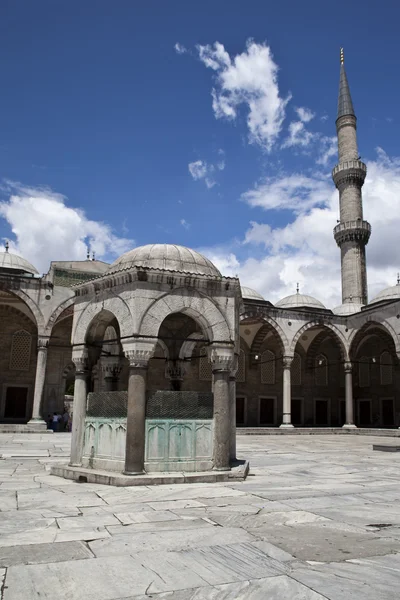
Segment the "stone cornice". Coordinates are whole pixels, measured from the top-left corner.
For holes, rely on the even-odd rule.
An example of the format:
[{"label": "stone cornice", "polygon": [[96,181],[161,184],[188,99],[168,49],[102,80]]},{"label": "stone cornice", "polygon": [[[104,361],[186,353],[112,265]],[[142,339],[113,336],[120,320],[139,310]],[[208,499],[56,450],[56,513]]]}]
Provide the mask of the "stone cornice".
[{"label": "stone cornice", "polygon": [[238,278],[201,275],[149,268],[134,267],[114,272],[108,273],[73,287],[76,296],[96,295],[103,291],[111,288],[139,283],[142,288],[144,283],[168,286],[171,290],[182,287],[199,289],[211,295],[220,292],[228,296],[233,296],[240,295],[240,284]]},{"label": "stone cornice", "polygon": [[367,173],[367,166],[360,160],[351,160],[342,162],[335,166],[332,172],[332,177],[336,187],[340,190],[351,185],[358,187],[362,187]]},{"label": "stone cornice", "polygon": [[371,226],[367,221],[359,220],[351,221],[340,223],[334,228],[334,237],[336,242],[339,247],[345,242],[350,241],[355,241],[360,242],[366,245],[368,243],[371,232]]}]

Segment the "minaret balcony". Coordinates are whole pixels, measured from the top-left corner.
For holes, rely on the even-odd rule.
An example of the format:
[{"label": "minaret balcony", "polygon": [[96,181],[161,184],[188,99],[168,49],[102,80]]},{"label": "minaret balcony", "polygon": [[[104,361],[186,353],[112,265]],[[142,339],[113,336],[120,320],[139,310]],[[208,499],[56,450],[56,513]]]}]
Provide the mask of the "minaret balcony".
[{"label": "minaret balcony", "polygon": [[353,185],[362,186],[366,177],[367,171],[366,165],[360,160],[350,160],[342,162],[335,166],[332,172],[332,177],[336,187],[339,189],[348,185]]},{"label": "minaret balcony", "polygon": [[334,237],[336,242],[339,247],[346,241],[356,241],[366,245],[371,234],[371,225],[367,221],[361,220],[356,220],[339,223],[334,229]]}]

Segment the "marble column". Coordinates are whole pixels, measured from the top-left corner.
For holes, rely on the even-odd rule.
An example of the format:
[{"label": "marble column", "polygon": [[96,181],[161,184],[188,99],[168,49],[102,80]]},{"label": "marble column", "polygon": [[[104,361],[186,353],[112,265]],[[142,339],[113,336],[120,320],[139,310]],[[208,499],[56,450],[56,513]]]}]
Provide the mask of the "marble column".
[{"label": "marble column", "polygon": [[48,347],[49,339],[39,337],[37,347],[38,352],[37,356],[37,360],[35,381],[32,417],[29,423],[45,423],[45,422],[42,416],[42,406],[43,392],[45,380]]},{"label": "marble column", "polygon": [[210,357],[213,373],[214,389],[213,393],[214,399],[214,418],[213,461],[215,470],[230,470],[231,439],[231,422],[230,399],[230,387],[229,380],[234,361],[234,352],[233,347],[229,346],[225,347],[216,347],[210,346]]},{"label": "marble column", "polygon": [[104,374],[104,391],[109,392],[116,391],[118,388],[118,378],[120,373],[122,369],[118,356],[107,356],[101,358],[101,368]]},{"label": "marble column", "polygon": [[346,421],[342,428],[353,429],[357,427],[354,423],[354,412],[353,393],[352,370],[352,362],[345,362],[344,366],[345,376],[345,403]]},{"label": "marble column", "polygon": [[78,354],[73,355],[72,359],[76,368],[75,376],[74,397],[73,405],[72,426],[71,452],[70,461],[70,466],[81,466],[82,460],[84,442],[85,424],[87,400],[87,380],[88,376],[87,365],[87,350],[85,348]]},{"label": "marble column", "polygon": [[149,360],[154,354],[156,342],[136,341],[137,342],[124,343],[124,349],[125,355],[130,364],[129,371],[128,396],[126,433],[126,444],[124,474],[129,475],[140,475],[144,473],[145,449],[145,433],[146,399],[147,369]]},{"label": "marble column", "polygon": [[236,461],[236,375],[231,374],[229,378],[229,385],[230,407],[230,419],[231,423],[230,444],[230,461],[232,462]]},{"label": "marble column", "polygon": [[279,426],[282,428],[293,428],[291,421],[291,365],[294,357],[284,356],[283,359],[283,415],[282,424]]}]

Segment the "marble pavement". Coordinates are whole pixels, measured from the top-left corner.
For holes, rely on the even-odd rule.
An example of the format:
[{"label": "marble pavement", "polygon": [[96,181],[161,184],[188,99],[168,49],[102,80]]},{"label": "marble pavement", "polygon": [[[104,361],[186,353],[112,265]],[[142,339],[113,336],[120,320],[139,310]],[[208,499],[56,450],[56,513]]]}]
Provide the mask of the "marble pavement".
[{"label": "marble pavement", "polygon": [[202,600],[394,600],[400,597],[400,453],[372,452],[372,444],[381,442],[380,438],[364,436],[238,436],[238,456],[250,458],[251,470],[246,482],[123,488],[73,482],[49,475],[50,464],[69,460],[70,435],[61,433],[52,435],[28,434],[0,434],[0,600]]}]

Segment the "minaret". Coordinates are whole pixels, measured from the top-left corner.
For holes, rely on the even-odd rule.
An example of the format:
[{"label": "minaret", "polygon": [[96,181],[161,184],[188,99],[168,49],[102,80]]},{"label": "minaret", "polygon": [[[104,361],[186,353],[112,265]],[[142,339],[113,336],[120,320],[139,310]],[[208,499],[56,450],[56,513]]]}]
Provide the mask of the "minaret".
[{"label": "minaret", "polygon": [[362,189],[367,170],[366,166],[359,158],[357,144],[356,119],[344,65],[343,47],[340,52],[340,77],[337,120],[336,125],[337,130],[339,163],[334,168],[332,174],[333,180],[339,192],[340,212],[340,222],[334,229],[334,237],[341,251],[342,297],[342,303],[350,302],[362,304],[367,304],[367,283],[365,247],[370,237],[371,227],[369,223],[363,220]]}]

